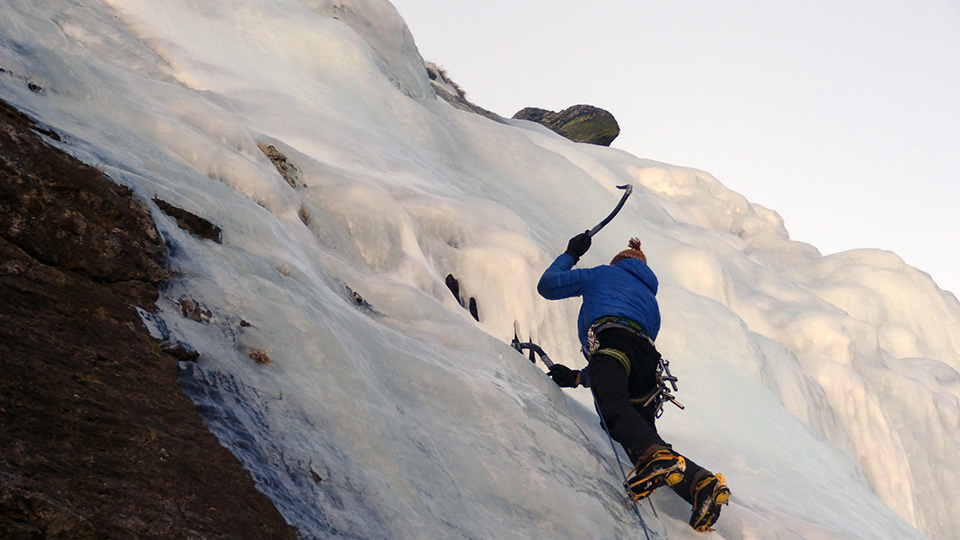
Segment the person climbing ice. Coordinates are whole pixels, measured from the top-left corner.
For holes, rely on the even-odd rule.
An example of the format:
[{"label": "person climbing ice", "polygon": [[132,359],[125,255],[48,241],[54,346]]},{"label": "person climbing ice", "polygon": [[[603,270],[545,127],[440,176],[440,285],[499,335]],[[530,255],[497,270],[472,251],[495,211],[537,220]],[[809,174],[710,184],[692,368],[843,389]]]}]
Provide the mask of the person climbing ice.
[{"label": "person climbing ice", "polygon": [[717,520],[722,506],[729,501],[730,491],[722,474],[714,474],[676,452],[658,434],[655,421],[661,403],[650,399],[659,389],[658,370],[662,358],[654,345],[661,323],[657,299],[658,279],[649,266],[638,239],[630,239],[627,249],[620,252],[606,265],[583,269],[572,269],[591,245],[591,235],[589,230],[570,239],[566,250],[546,269],[538,283],[538,293],[549,301],[581,295],[582,301],[578,319],[578,335],[589,364],[581,371],[556,363],[549,370],[550,377],[561,387],[588,386],[594,394],[599,412],[611,437],[620,443],[635,466],[627,476],[626,488],[635,500],[645,498],[660,486],[667,485],[693,507],[689,524],[698,531],[708,531]]}]

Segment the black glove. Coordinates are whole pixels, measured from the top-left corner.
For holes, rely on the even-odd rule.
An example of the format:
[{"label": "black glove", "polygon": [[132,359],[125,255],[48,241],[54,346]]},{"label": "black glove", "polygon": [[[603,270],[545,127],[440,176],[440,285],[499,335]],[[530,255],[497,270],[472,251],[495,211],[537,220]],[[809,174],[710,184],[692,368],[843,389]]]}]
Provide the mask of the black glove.
[{"label": "black glove", "polygon": [[578,386],[577,380],[580,374],[580,370],[573,370],[561,364],[554,364],[549,368],[548,373],[550,376],[558,386],[572,388]]},{"label": "black glove", "polygon": [[579,261],[580,257],[588,250],[591,245],[592,241],[588,230],[570,239],[565,253],[573,257],[575,261]]}]

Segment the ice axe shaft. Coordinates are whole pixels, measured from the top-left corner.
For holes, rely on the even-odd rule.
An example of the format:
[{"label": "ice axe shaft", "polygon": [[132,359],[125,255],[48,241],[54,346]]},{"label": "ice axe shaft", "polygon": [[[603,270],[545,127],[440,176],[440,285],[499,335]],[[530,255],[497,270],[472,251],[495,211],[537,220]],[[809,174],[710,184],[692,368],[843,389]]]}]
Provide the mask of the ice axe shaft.
[{"label": "ice axe shaft", "polygon": [[632,192],[634,188],[629,184],[616,187],[619,189],[624,189],[625,192],[612,212],[598,224],[587,232],[591,238],[596,234],[616,216],[623,206],[625,202]]}]

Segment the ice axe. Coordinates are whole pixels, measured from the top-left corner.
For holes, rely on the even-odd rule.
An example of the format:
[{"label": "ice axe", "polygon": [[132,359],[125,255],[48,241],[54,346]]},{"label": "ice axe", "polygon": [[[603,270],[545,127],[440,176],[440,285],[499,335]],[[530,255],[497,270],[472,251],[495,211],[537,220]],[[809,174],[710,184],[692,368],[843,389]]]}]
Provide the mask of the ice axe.
[{"label": "ice axe", "polygon": [[553,366],[554,363],[540,346],[533,342],[532,336],[528,342],[520,342],[518,335],[519,333],[519,324],[515,319],[514,324],[514,336],[510,346],[522,353],[525,349],[529,351],[529,358],[532,363],[535,363],[536,355],[538,355],[543,363],[549,368]]},{"label": "ice axe", "polygon": [[616,188],[626,190],[614,209],[609,215],[593,228],[588,231],[589,236],[592,237],[596,234],[616,216],[623,206],[625,202],[632,192],[633,190],[633,186],[629,184],[618,186]]}]

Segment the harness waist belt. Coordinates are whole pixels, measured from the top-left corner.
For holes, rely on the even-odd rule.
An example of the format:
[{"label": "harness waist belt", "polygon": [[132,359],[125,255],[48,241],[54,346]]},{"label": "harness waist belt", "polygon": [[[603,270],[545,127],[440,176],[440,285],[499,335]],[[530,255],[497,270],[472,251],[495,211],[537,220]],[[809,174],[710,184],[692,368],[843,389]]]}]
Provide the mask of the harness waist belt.
[{"label": "harness waist belt", "polygon": [[594,335],[598,335],[601,331],[612,328],[619,328],[627,331],[644,339],[652,345],[655,346],[653,339],[646,332],[641,325],[627,318],[614,316],[602,317],[594,321],[590,328]]}]

